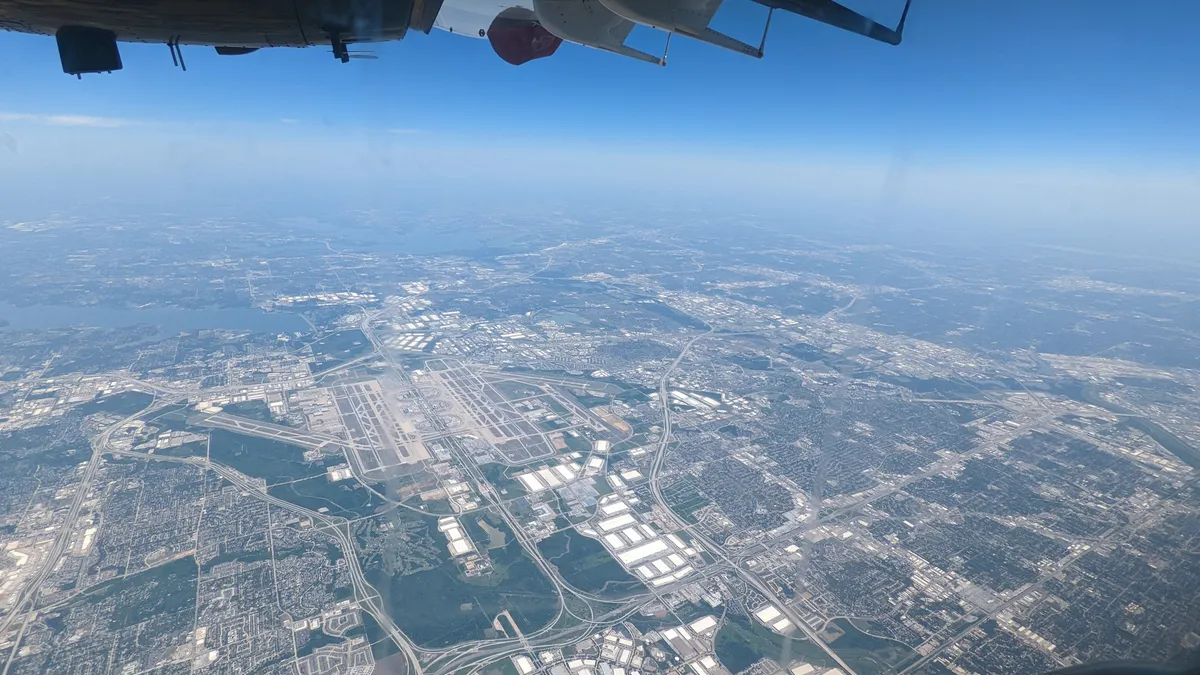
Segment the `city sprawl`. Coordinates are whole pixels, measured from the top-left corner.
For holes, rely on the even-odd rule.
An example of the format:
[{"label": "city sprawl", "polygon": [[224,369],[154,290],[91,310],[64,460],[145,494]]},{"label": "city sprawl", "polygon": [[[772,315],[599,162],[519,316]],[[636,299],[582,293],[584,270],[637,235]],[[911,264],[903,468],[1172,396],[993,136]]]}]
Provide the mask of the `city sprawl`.
[{"label": "city sprawl", "polygon": [[1195,266],[1028,245],[1007,249],[970,241],[868,245],[751,220],[705,221],[688,214],[513,217],[355,212],[315,218],[69,218],[1,223],[0,261],[0,653],[5,673],[190,673],[628,675],[647,673],[730,674],[1037,673],[1078,663],[1117,659],[1168,661],[1196,656],[1200,640],[1200,277]]}]

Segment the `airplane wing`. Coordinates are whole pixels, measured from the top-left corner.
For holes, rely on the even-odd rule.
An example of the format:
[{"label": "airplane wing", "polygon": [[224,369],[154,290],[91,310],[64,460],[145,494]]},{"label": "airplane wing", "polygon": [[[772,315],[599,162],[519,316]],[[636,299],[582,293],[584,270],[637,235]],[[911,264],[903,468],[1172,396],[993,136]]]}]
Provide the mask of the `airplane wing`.
[{"label": "airplane wing", "polygon": [[[0,29],[55,35],[64,72],[73,75],[121,70],[118,42],[129,41],[167,44],[177,65],[183,67],[180,45],[213,45],[222,56],[244,55],[264,47],[329,45],[334,56],[344,62],[369,56],[349,53],[348,45],[401,39],[410,30],[427,32],[435,26],[455,34],[488,39],[496,53],[508,63],[519,64],[553,55],[564,41],[580,44],[664,66],[671,36],[676,34],[761,59],[773,11],[778,8],[889,44],[899,44],[911,1],[906,0],[897,28],[891,29],[833,0],[749,0],[769,8],[760,43],[756,46],[715,30],[709,24],[725,0],[399,0],[382,2],[384,13],[372,9],[382,0],[269,0],[224,0],[205,3],[194,0],[0,0]],[[632,29],[639,25],[667,33],[662,56],[642,51],[626,43]],[[254,12],[230,12],[231,3],[253,5]]]},{"label": "airplane wing", "polygon": [[613,13],[635,23],[678,34],[757,58],[762,56],[762,44],[756,47],[708,27],[711,21],[724,0],[598,0]]},{"label": "airplane wing", "polygon": [[901,42],[903,29],[911,1],[907,0],[896,29],[888,28],[833,0],[754,0],[754,2],[770,8],[783,10],[804,16],[811,19],[892,45],[897,45]]}]

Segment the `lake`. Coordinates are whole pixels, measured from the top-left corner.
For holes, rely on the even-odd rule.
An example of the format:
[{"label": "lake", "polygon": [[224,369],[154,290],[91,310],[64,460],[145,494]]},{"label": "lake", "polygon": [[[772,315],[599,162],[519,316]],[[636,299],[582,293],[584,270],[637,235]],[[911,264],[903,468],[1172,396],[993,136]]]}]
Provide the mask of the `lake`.
[{"label": "lake", "polygon": [[98,307],[37,306],[21,307],[0,303],[0,330],[43,330],[76,326],[107,328],[120,328],[138,325],[156,326],[161,334],[173,335],[181,332],[208,329],[248,330],[259,333],[305,332],[309,330],[307,322],[297,314],[269,312],[256,308],[190,309],[171,307],[160,307],[129,309]]}]

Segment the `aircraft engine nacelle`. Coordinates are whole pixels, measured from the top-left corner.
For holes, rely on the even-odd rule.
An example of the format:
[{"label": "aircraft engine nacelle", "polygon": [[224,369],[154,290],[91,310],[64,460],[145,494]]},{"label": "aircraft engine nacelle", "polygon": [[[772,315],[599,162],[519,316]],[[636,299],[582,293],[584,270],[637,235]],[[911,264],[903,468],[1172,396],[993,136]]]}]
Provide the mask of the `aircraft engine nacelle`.
[{"label": "aircraft engine nacelle", "polygon": [[497,14],[485,33],[495,53],[508,63],[515,65],[520,65],[532,60],[547,57],[555,53],[563,40],[545,29],[537,20],[533,12],[526,9],[514,7]]},{"label": "aircraft engine nacelle", "polygon": [[663,59],[626,46],[624,42],[634,27],[634,23],[613,12],[598,0],[532,0],[533,8],[539,23],[551,33],[564,40],[616,53],[647,62],[661,64]]},{"label": "aircraft engine nacelle", "polygon": [[717,7],[721,4],[721,0],[599,0],[611,11],[633,22],[672,32],[681,32],[688,33],[701,31],[706,28]]}]

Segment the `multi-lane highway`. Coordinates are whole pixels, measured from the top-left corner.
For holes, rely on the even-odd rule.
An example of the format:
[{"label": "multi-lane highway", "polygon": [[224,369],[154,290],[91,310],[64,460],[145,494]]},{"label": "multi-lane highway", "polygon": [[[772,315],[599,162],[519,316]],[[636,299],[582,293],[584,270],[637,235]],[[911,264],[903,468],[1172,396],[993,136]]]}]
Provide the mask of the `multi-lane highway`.
[{"label": "multi-lane highway", "polygon": [[74,525],[89,492],[91,482],[101,463],[101,457],[109,448],[110,439],[114,433],[138,417],[166,405],[154,399],[148,408],[131,415],[108,427],[97,440],[93,446],[91,455],[83,470],[71,504],[47,557],[39,571],[20,594],[9,612],[0,623],[0,635],[5,634],[17,617],[22,615],[21,609],[36,596],[42,585],[51,574],[68,545],[75,530]]},{"label": "multi-lane highway", "polygon": [[[108,447],[108,438],[121,424],[106,430],[85,470],[84,478],[68,518],[75,519],[102,454],[136,456],[142,459],[190,464],[213,471],[234,485],[266,503],[311,520],[317,528],[332,535],[343,550],[359,607],[372,616],[407,658],[411,675],[438,675],[479,670],[518,653],[572,644],[599,627],[628,618],[657,596],[649,591],[615,601],[573,588],[556,569],[544,556],[509,508],[509,504],[487,480],[466,451],[451,434],[442,441],[478,488],[484,507],[500,517],[554,589],[559,607],[553,620],[540,627],[522,627],[523,639],[475,640],[438,649],[420,647],[405,635],[390,617],[381,597],[364,576],[346,520],[339,517],[318,513],[270,495],[265,488],[234,469],[203,457],[184,458],[131,452]],[[717,546],[683,522],[666,505],[658,484],[671,436],[668,382],[689,348],[712,331],[691,338],[660,380],[660,401],[663,407],[663,433],[654,456],[649,483],[653,495],[681,529],[686,530],[720,559],[707,572],[732,570],[779,607],[801,629],[806,626],[759,580],[725,556]],[[221,413],[196,418],[195,423],[313,448],[333,444],[346,445],[346,440]],[[400,381],[412,385],[401,365],[396,363],[371,329],[375,315],[366,313],[359,327]],[[177,399],[187,393],[137,382],[145,389]],[[50,572],[53,561],[49,561],[25,595],[31,595]],[[56,543],[55,559],[69,543],[69,532],[62,533]],[[425,402],[418,397],[417,404],[437,427],[439,418],[435,411],[425,409]],[[812,634],[809,638],[824,647],[847,672],[853,672]],[[587,411],[578,411],[591,421]],[[12,621],[11,614],[4,626]]]},{"label": "multi-lane highway", "polygon": [[671,413],[668,387],[671,376],[694,343],[714,332],[710,330],[695,336],[686,343],[676,358],[664,373],[659,383],[659,401],[662,407],[663,422],[661,436],[656,448],[648,479],[652,496],[662,507],[663,512],[673,519],[679,529],[688,531],[690,535],[703,544],[711,554],[728,564],[731,570],[778,608],[783,615],[803,632],[812,643],[818,646],[849,675],[855,675],[855,671],[838,655],[785,603],[779,599],[772,589],[755,575],[738,564],[701,532],[687,523],[672,510],[663,496],[659,484],[659,478],[669,448],[671,436]]},{"label": "multi-lane highway", "polygon": [[[484,640],[458,644],[446,649],[415,649],[436,660],[429,663],[428,672],[432,674],[475,672],[504,658],[527,651],[532,647],[547,648],[572,644],[601,626],[620,620],[634,613],[652,597],[647,593],[623,599],[616,608],[612,608],[613,601],[575,589],[562,577],[557,568],[543,557],[534,540],[524,531],[519,522],[509,509],[508,503],[489,482],[454,436],[449,435],[443,441],[478,488],[486,508],[501,517],[522,547],[553,586],[558,597],[558,610],[556,616],[544,626],[523,629],[524,639]],[[384,347],[372,329],[373,314],[365,314],[359,328],[373,344],[401,381],[412,386],[407,374]],[[418,397],[417,404],[435,427],[434,432],[445,431],[436,412],[428,409],[424,400]],[[564,619],[568,620],[569,626],[558,627]],[[602,611],[598,609],[597,604],[606,605]]]},{"label": "multi-lane highway", "polygon": [[135,457],[150,461],[163,461],[191,465],[210,470],[261,501],[296,515],[311,519],[315,528],[328,533],[337,539],[347,563],[358,606],[372,616],[410,660],[410,674],[419,675],[423,672],[416,654],[415,645],[404,635],[390,618],[379,594],[366,579],[355,551],[353,540],[347,528],[348,523],[345,519],[316,512],[270,495],[258,482],[231,468],[203,457],[180,457],[110,449],[104,452],[118,456]]}]

